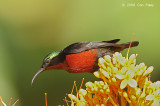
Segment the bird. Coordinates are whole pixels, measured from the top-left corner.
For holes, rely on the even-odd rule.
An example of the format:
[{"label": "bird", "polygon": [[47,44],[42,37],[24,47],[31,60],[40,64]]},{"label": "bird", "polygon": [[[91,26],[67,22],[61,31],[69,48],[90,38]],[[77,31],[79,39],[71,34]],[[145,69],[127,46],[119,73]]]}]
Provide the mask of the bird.
[{"label": "bird", "polygon": [[113,39],[115,40],[105,41],[94,41],[88,42],[90,41],[80,42],[74,43],[59,51],[54,51],[48,54],[43,60],[40,70],[36,73],[32,79],[31,84],[32,85],[36,77],[40,75],[39,74],[47,70],[65,70],[69,72],[70,73],[83,73],[85,72],[92,73],[98,70],[99,66],[98,65],[98,60],[99,58],[104,56],[107,55],[114,56],[112,55],[116,52],[119,52],[125,49],[126,48],[132,47],[138,46],[139,42],[138,41],[134,41],[121,44],[115,44],[121,39]]}]

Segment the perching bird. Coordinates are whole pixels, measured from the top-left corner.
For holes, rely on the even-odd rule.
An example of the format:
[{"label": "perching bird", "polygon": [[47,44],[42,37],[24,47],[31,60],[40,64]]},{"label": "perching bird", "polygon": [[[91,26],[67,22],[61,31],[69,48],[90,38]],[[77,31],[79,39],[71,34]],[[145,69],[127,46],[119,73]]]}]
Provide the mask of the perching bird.
[{"label": "perching bird", "polygon": [[[60,51],[55,51],[50,53],[45,57],[41,66],[41,68],[35,75],[32,80],[31,84],[32,84],[35,78],[42,72],[46,70],[65,70],[71,73],[82,73],[87,72],[91,73],[97,70],[98,70],[98,58],[108,55],[112,56],[115,52],[119,52],[126,48],[128,48],[130,44],[130,42],[121,44],[115,44],[121,39],[113,39],[115,40],[107,41],[100,41],[84,42],[80,42],[72,44]],[[131,43],[131,47],[137,46],[139,43],[138,41],[134,41]]]}]

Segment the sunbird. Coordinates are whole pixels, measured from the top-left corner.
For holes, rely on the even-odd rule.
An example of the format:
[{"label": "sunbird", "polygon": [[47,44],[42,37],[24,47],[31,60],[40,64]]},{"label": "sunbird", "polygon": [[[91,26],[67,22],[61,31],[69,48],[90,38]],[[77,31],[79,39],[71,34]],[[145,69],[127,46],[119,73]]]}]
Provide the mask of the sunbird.
[{"label": "sunbird", "polygon": [[121,39],[113,39],[115,40],[105,41],[100,41],[82,42],[74,43],[68,46],[62,50],[58,51],[54,51],[50,53],[45,57],[43,61],[40,69],[34,76],[31,82],[31,84],[32,84],[36,77],[41,73],[47,70],[65,70],[69,72],[70,73],[85,73],[83,72],[93,73],[93,72],[98,70],[98,59],[103,56],[108,55],[112,56],[115,52],[119,52],[125,49],[126,48],[137,46],[138,46],[139,42],[138,41],[134,41],[126,43],[120,44],[115,44]]}]

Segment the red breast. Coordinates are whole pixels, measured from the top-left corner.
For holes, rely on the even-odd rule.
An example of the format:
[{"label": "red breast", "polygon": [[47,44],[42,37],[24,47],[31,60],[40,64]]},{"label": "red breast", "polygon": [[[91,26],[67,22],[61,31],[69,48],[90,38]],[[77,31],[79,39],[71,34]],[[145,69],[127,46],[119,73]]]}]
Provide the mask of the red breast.
[{"label": "red breast", "polygon": [[68,69],[67,70],[72,73],[79,73],[86,72],[90,72],[94,71],[94,66],[97,60],[97,50],[95,49],[90,49],[92,50],[85,51],[78,53],[66,55],[66,64],[68,65]]}]

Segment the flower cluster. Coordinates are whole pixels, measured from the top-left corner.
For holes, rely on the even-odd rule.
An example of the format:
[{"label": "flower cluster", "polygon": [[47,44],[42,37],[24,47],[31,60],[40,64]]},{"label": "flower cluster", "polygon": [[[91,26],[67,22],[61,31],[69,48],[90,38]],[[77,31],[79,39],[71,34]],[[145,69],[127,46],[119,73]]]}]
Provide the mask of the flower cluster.
[{"label": "flower cluster", "polygon": [[112,105],[117,106],[126,106],[124,105],[128,104],[131,106],[148,106],[152,105],[155,106],[159,106],[160,104],[160,81],[154,82],[154,83],[150,81],[150,77],[149,79],[148,77],[153,70],[153,66],[147,68],[147,66],[143,63],[138,64],[140,65],[136,65],[136,59],[137,55],[133,54],[128,58],[123,57],[121,53],[117,52],[112,56],[114,57],[110,57],[109,55],[104,56],[103,58],[99,58],[98,63],[99,67],[100,67],[99,71],[94,72],[94,75],[98,78],[102,79],[102,81],[89,82],[85,83],[86,89],[81,89],[77,92],[77,96],[76,96],[72,94],[68,94],[68,96],[71,100],[71,105],[82,106],[95,106],[93,105],[100,106]]}]

